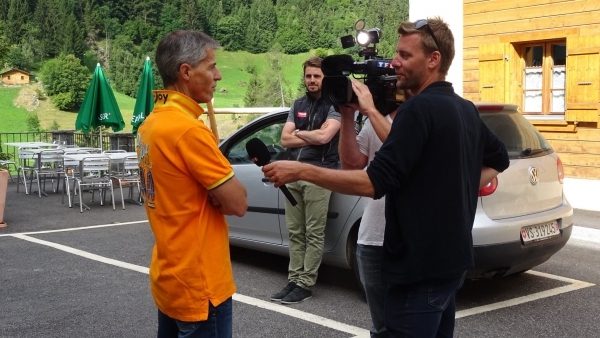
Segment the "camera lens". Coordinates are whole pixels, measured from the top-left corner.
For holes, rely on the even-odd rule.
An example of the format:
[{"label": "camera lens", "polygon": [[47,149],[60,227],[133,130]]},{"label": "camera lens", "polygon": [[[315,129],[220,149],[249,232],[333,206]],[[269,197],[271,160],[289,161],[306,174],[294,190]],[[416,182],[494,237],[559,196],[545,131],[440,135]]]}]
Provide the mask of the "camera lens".
[{"label": "camera lens", "polygon": [[345,76],[326,76],[323,80],[322,89],[322,93],[324,101],[328,104],[337,105],[342,105],[347,104],[350,100],[353,94],[350,80]]}]

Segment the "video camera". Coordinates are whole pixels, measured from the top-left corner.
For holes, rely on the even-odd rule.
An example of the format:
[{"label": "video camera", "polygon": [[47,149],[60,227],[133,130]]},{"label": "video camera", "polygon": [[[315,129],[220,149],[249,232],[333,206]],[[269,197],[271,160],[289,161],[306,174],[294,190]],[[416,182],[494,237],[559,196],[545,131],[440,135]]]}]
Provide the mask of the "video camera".
[{"label": "video camera", "polygon": [[[322,96],[325,103],[336,106],[343,105],[353,102],[357,102],[357,98],[352,89],[350,75],[358,79],[362,79],[371,92],[375,106],[381,114],[387,115],[400,104],[396,97],[396,78],[391,59],[385,59],[376,55],[376,44],[381,36],[381,31],[377,28],[365,30],[365,19],[360,19],[355,23],[356,39],[350,35],[341,38],[343,48],[353,47],[356,43],[364,48],[359,51],[359,55],[364,57],[365,61],[356,61],[349,55],[333,55],[325,57],[322,61],[321,66],[324,76],[322,84]],[[356,74],[364,74],[364,77],[357,77]]]}]

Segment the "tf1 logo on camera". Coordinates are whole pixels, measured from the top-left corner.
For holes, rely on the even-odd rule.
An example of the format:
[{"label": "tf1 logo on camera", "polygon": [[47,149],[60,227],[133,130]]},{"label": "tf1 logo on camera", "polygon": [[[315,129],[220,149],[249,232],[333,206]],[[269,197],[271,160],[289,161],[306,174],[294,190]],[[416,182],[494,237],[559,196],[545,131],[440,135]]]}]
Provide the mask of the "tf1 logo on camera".
[{"label": "tf1 logo on camera", "polygon": [[380,68],[393,68],[392,64],[391,62],[377,61],[377,67]]}]

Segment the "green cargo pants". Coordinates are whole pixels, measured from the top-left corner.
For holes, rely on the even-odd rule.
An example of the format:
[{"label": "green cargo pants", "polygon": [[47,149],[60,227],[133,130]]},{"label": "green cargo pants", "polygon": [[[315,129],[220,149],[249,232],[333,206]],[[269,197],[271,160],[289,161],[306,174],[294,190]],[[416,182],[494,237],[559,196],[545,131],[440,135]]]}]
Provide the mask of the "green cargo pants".
[{"label": "green cargo pants", "polygon": [[286,199],[285,208],[286,225],[289,233],[289,253],[290,259],[288,280],[294,282],[300,286],[308,289],[316,283],[318,272],[322,257],[328,208],[331,191],[305,181],[299,181],[286,185],[298,203],[294,208]]}]

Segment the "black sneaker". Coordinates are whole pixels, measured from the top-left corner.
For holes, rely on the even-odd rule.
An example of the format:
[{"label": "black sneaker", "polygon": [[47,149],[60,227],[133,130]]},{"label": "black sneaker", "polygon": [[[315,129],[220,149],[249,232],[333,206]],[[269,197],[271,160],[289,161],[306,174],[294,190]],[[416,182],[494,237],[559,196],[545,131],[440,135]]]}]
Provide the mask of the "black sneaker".
[{"label": "black sneaker", "polygon": [[299,303],[312,297],[312,293],[310,290],[303,288],[299,286],[296,286],[289,294],[282,299],[281,298],[281,303],[284,304],[294,304]]},{"label": "black sneaker", "polygon": [[286,296],[292,292],[296,287],[296,283],[292,282],[289,282],[285,288],[281,291],[273,295],[272,295],[270,299],[273,301],[280,301]]}]

